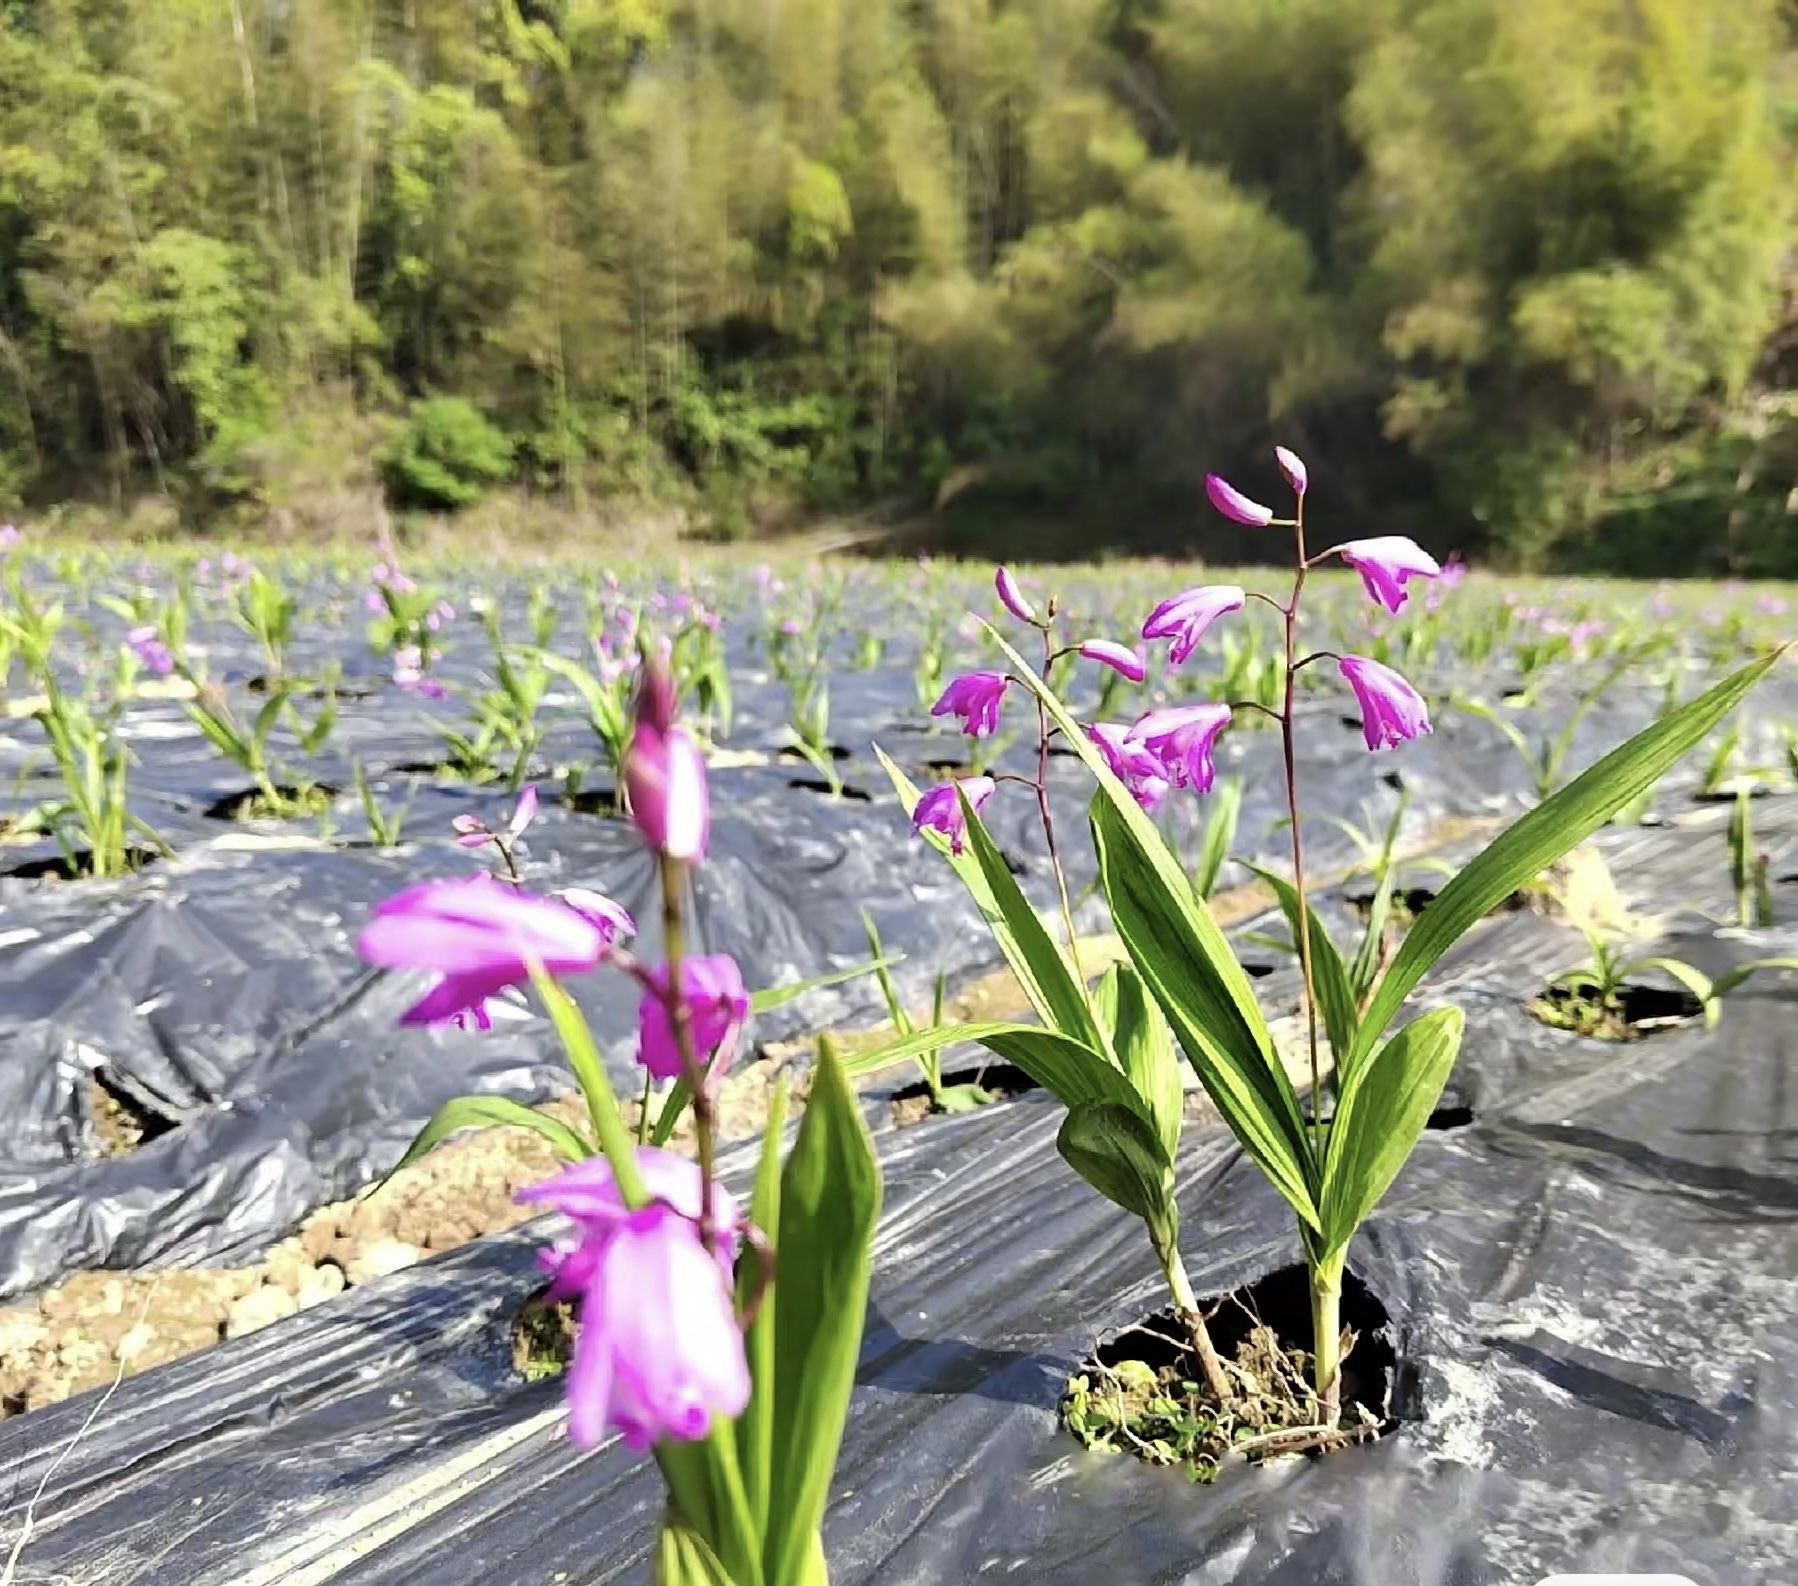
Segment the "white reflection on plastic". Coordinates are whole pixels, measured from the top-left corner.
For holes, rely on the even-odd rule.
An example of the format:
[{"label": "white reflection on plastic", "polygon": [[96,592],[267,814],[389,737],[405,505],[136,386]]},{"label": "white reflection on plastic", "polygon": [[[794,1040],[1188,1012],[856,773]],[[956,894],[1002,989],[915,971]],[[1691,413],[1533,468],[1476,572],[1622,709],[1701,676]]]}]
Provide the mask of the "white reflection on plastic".
[{"label": "white reflection on plastic", "polygon": [[1662,1573],[1609,1573],[1597,1574],[1583,1573],[1579,1574],[1556,1574],[1543,1579],[1537,1586],[1696,1586],[1688,1577]]}]

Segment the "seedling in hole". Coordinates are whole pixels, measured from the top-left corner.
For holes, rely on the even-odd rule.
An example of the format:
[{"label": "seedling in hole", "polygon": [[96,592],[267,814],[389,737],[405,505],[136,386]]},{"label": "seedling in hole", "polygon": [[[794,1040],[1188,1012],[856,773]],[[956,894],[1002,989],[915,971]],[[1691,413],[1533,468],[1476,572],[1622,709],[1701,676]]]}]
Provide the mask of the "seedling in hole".
[{"label": "seedling in hole", "polygon": [[1627,997],[1631,977],[1658,971],[1679,982],[1698,1002],[1705,1029],[1715,1028],[1721,1017],[1723,998],[1762,970],[1798,970],[1798,957],[1768,957],[1745,963],[1713,979],[1685,961],[1659,954],[1627,958],[1624,943],[1612,941],[1594,927],[1581,926],[1589,948],[1589,960],[1555,976],[1548,984],[1565,992],[1563,998],[1540,998],[1529,1004],[1529,1011],[1543,1023],[1602,1040],[1626,1041],[1650,1030],[1683,1022],[1683,1016],[1671,1015],[1633,1021],[1628,1016]]},{"label": "seedling in hole", "polygon": [[[927,1047],[914,1054],[935,1113],[958,1113],[988,1104],[995,1099],[978,1081],[948,1086],[943,1085],[939,1047]],[[873,916],[864,910],[862,916],[879,988],[893,1028],[902,1039],[920,1033],[903,1004],[887,966],[885,951]],[[940,968],[935,978],[931,1018],[926,1030],[941,1028],[944,1022],[946,972]]]}]

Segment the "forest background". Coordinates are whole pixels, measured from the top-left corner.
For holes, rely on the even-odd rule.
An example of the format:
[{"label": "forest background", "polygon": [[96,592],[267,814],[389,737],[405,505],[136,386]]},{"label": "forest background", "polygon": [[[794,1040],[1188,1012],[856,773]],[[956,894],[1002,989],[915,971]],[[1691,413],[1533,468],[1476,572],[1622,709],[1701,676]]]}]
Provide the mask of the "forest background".
[{"label": "forest background", "polygon": [[374,513],[483,511],[736,537],[825,520],[886,526],[900,543],[968,553],[1253,555],[1253,539],[1200,510],[1206,470],[1268,494],[1276,439],[1304,454],[1340,532],[1400,532],[1503,568],[1798,577],[1798,8],[1778,0],[0,0],[0,507],[52,521],[303,539],[353,532]]}]

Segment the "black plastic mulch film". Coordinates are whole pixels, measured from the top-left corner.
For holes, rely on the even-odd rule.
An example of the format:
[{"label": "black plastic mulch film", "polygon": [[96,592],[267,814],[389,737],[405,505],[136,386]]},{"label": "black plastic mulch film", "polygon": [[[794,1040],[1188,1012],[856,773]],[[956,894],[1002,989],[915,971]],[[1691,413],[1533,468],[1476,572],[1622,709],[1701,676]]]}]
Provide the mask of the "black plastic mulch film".
[{"label": "black plastic mulch film", "polygon": [[[1056,1157],[1058,1109],[1039,1095],[880,1137],[887,1198],[858,1388],[826,1528],[837,1586],[993,1581],[1368,1586],[1528,1586],[1555,1570],[1670,1572],[1702,1586],[1773,1586],[1798,1579],[1798,1322],[1798,1104],[1791,1081],[1798,989],[1790,978],[1753,981],[1730,998],[1715,1033],[1694,1023],[1615,1046],[1543,1028],[1521,1006],[1578,945],[1569,928],[1521,912],[1490,919],[1430,978],[1416,1005],[1453,995],[1470,1021],[1449,1097],[1463,1126],[1431,1132],[1356,1246],[1351,1267],[1387,1308],[1401,1367],[1401,1428],[1372,1447],[1231,1473],[1214,1489],[1078,1450],[1054,1419],[1060,1385],[1096,1338],[1161,1303],[1144,1240]],[[92,1396],[0,1425],[1,1532],[9,1532],[51,1465],[22,1579],[181,1586],[546,1586],[645,1580],[659,1491],[652,1467],[615,1445],[582,1457],[565,1440],[557,1383],[524,1385],[510,1371],[507,1318],[537,1282],[538,1226],[470,1245],[247,1338],[126,1380],[77,1442]],[[1797,947],[1789,879],[1778,884],[1781,926],[1738,932],[1705,921],[1727,892],[1720,811],[1695,828],[1606,834],[1601,840],[1631,906],[1658,915],[1671,949],[1706,970]],[[1220,1293],[1295,1258],[1289,1213],[1216,1126],[1187,1131],[1182,1243],[1200,1292]],[[1764,840],[1788,853],[1798,814],[1783,798],[1759,803]]]},{"label": "black plastic mulch film", "polygon": [[[6,877],[55,853],[50,844],[0,851],[0,1299],[28,1291],[74,1269],[247,1260],[322,1205],[379,1178],[444,1099],[479,1090],[541,1100],[569,1085],[553,1035],[536,1016],[503,1019],[491,1033],[397,1031],[394,1021],[420,982],[372,975],[353,953],[354,933],[376,901],[424,877],[470,873],[481,860],[452,844],[449,818],[472,807],[501,820],[508,797],[408,774],[442,753],[438,727],[467,706],[422,702],[369,675],[352,626],[309,632],[300,669],[335,658],[350,676],[331,741],[306,767],[320,781],[348,789],[353,757],[394,773],[385,802],[410,809],[401,854],[372,848],[355,795],[339,797],[333,841],[293,844],[298,822],[269,839],[206,817],[208,806],[245,786],[170,700],[135,701],[125,727],[141,761],[132,774],[134,808],[169,838],[181,858],[126,881],[61,888]],[[877,739],[921,781],[933,762],[967,760],[967,740],[921,723],[900,653],[879,671],[833,673],[833,718],[854,751],[843,774],[875,799],[836,801],[794,787],[812,773],[778,758],[790,696],[741,646],[733,639],[735,722],[714,780],[712,857],[697,879],[693,933],[699,950],[734,953],[751,987],[804,980],[866,958],[862,909],[875,917],[903,988],[921,1001],[940,966],[956,982],[993,966],[996,956],[961,886],[907,826],[866,746]],[[1435,734],[1394,755],[1368,756],[1346,699],[1315,702],[1301,741],[1306,804],[1378,832],[1405,791],[1405,841],[1425,840],[1445,819],[1515,807],[1528,790],[1519,759],[1477,718],[1444,712]],[[527,843],[527,880],[536,887],[587,885],[618,898],[642,923],[641,951],[657,952],[654,876],[627,827],[547,800]],[[1241,730],[1223,741],[1219,770],[1245,784],[1237,856],[1280,860],[1284,806],[1273,733]],[[1105,928],[1081,808],[1090,786],[1079,766],[1060,754],[1051,762],[1082,928]],[[874,982],[865,979],[810,996],[757,1022],[752,1037],[770,1041],[877,1014]],[[623,977],[604,972],[571,983],[616,1073],[628,1075],[637,997]],[[1027,892],[1043,907],[1055,897],[1031,800],[1013,796],[988,805],[987,818]],[[1570,768],[1653,718],[1657,694],[1621,687],[1582,722]],[[95,1080],[167,1133],[125,1156],[99,1158],[92,1102]],[[30,723],[0,724],[0,782],[25,807],[53,791]],[[549,709],[544,765],[593,760],[596,748],[571,696]],[[483,688],[484,641],[463,625],[444,634],[443,674],[463,698]],[[1340,830],[1312,821],[1309,854],[1324,874],[1356,854]],[[208,635],[215,669],[240,679],[256,671],[253,652],[228,633]],[[1669,808],[1689,808],[1690,765],[1661,786]],[[1777,676],[1757,693],[1757,724],[1779,717]],[[1202,819],[1204,800],[1171,800],[1175,823]],[[1521,718],[1552,723],[1567,701],[1554,697]],[[1002,764],[1035,758],[1023,741],[1008,744]]]}]

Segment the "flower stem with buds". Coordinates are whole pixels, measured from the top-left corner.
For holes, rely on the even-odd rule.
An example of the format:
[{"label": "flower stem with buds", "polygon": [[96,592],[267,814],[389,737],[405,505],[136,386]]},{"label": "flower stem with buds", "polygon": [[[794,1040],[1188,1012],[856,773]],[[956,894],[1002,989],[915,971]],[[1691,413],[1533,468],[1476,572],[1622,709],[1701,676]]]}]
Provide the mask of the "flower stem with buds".
[{"label": "flower stem with buds", "polygon": [[706,1068],[698,1058],[683,981],[684,927],[682,906],[686,863],[663,854],[658,861],[663,905],[663,941],[667,975],[664,1003],[682,1062],[682,1076],[690,1090],[701,1182],[700,1235],[707,1252],[716,1252],[716,1236],[713,1212],[715,1117]]}]

